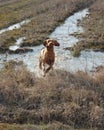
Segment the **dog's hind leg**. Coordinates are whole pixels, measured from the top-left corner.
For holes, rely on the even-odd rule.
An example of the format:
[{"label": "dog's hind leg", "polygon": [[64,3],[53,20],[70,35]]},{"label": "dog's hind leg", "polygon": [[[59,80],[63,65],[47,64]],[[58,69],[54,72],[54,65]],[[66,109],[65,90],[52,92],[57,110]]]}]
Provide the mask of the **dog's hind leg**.
[{"label": "dog's hind leg", "polygon": [[45,76],[47,72],[48,73],[50,69],[54,68],[52,66],[51,64],[45,71],[44,74],[45,72]]},{"label": "dog's hind leg", "polygon": [[39,68],[42,69],[42,61],[43,60],[39,59]]}]

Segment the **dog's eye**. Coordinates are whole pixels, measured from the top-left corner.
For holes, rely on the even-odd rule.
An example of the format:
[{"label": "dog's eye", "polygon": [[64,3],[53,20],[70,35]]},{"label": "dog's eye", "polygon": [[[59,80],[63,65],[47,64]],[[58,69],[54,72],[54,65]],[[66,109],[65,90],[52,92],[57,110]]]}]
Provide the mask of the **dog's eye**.
[{"label": "dog's eye", "polygon": [[48,43],[52,41],[53,40],[48,39],[50,40],[47,41]]}]

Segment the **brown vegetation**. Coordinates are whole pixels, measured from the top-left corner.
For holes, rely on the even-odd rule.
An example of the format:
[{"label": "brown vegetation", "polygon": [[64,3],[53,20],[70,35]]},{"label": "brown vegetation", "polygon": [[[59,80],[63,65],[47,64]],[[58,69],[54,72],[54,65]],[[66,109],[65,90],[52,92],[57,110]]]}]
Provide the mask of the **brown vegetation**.
[{"label": "brown vegetation", "polygon": [[31,73],[26,70],[24,65],[19,64],[21,63],[10,62],[5,65],[5,66],[0,72],[0,121],[4,123],[21,123],[19,124],[27,123],[36,124],[58,122],[76,127],[94,127],[103,128],[104,126],[104,95],[103,97],[104,89],[104,76],[102,76],[104,72],[102,69],[102,72],[92,76],[90,76],[86,73],[82,72],[78,72],[75,74],[71,74],[71,73],[59,70],[55,70],[49,74],[46,78],[35,78],[34,74]]},{"label": "brown vegetation", "polygon": [[84,32],[83,34],[79,34],[78,37],[84,40],[79,41],[78,44],[73,47],[74,54],[76,52],[77,54],[77,51],[79,56],[81,50],[89,49],[93,49],[95,51],[100,51],[104,52],[104,12],[103,14],[104,10],[104,1],[100,0],[96,0],[98,1],[94,2],[90,8],[90,15],[81,22],[78,24],[81,24],[84,28]]},{"label": "brown vegetation", "polygon": [[[30,18],[31,20],[31,22],[26,25],[22,26],[21,29],[16,29],[12,31],[9,31],[5,33],[0,36],[0,48],[4,49],[5,50],[4,48],[6,48],[15,42],[15,40],[19,37],[25,36],[26,38],[27,39],[23,42],[22,46],[30,46],[39,44],[53,31],[55,27],[63,22],[65,18],[77,11],[87,6],[92,2],[96,0],[93,0],[51,0],[24,0],[26,1],[20,0],[12,0],[14,1],[10,0],[9,2],[7,1],[1,3],[0,6],[0,28],[4,28],[9,26],[13,24],[21,21],[25,19]],[[12,5],[11,3],[12,1]],[[8,40],[9,38],[9,42]]]},{"label": "brown vegetation", "polygon": [[[38,78],[32,73],[27,70],[25,65],[21,62],[9,61],[11,62],[6,63],[4,67],[0,71],[0,129],[5,130],[15,129],[19,130],[26,129],[47,130],[45,129],[54,130],[66,130],[70,130],[70,126],[75,129],[76,128],[87,128],[96,129],[104,128],[104,69],[103,67],[95,73],[94,72],[92,76],[84,72],[78,72],[74,74],[61,70],[55,70],[49,73],[47,77],[43,78]],[[5,27],[29,17],[33,18],[29,24],[25,25],[20,29],[12,30],[14,31],[4,33],[0,37],[0,49],[3,49],[7,51],[8,47],[13,44],[18,37],[25,36],[27,38],[24,42],[22,46],[29,46],[33,45],[40,44],[42,40],[48,36],[57,25],[62,23],[65,18],[70,15],[74,12],[80,9],[89,5],[89,3],[95,1],[95,0],[39,0],[10,0],[0,1],[0,26],[1,28]],[[87,41],[85,45],[87,46],[93,43],[95,48],[98,42],[102,44],[100,44],[103,48],[103,19],[103,15],[102,11],[104,11],[103,6],[104,1],[100,0],[96,0],[98,1],[90,8],[91,12],[90,19],[89,23],[89,17],[83,21],[82,25],[86,28],[85,32],[84,37]],[[38,126],[39,128],[32,126],[17,126],[13,125],[11,126],[4,123],[16,123],[21,124],[28,123],[37,125],[44,124],[48,124],[47,126]],[[94,39],[94,41],[90,42],[91,39]],[[75,51],[75,55],[80,53],[76,52]],[[83,48],[79,49],[79,51]]]},{"label": "brown vegetation", "polygon": [[61,123],[58,122],[54,123],[45,125],[43,124],[39,125],[35,125],[27,124],[29,125],[23,124],[25,125],[18,125],[14,124],[10,125],[12,124],[1,123],[0,126],[0,130],[61,130],[59,129],[64,130],[73,130],[73,128],[68,126],[69,125],[64,125]]}]

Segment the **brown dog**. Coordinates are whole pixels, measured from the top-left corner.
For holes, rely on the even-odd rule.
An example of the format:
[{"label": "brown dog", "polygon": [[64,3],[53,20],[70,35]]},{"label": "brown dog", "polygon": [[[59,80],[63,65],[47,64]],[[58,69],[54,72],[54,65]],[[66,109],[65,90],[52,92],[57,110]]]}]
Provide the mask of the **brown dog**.
[{"label": "brown dog", "polygon": [[[40,54],[39,61],[39,67],[41,70],[42,68],[44,72],[44,76],[45,76],[47,72],[51,69],[52,69],[55,59],[54,47],[52,46],[59,46],[60,45],[56,40],[48,39],[44,41],[43,44],[45,47],[46,48],[42,49]],[[48,68],[45,67],[46,63],[48,66]]]}]

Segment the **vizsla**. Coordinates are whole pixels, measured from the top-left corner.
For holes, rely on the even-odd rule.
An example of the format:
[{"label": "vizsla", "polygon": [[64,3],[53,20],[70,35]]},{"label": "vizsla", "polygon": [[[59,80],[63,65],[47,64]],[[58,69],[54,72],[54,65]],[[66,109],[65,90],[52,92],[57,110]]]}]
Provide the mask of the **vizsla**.
[{"label": "vizsla", "polygon": [[[44,75],[45,76],[47,72],[51,69],[52,69],[55,59],[55,54],[53,45],[54,46],[59,46],[60,45],[56,40],[50,39],[48,39],[44,41],[43,44],[43,45],[46,47],[42,49],[40,54],[39,61],[39,68],[42,69],[43,69]],[[48,68],[45,67],[45,65],[48,65]]]}]

